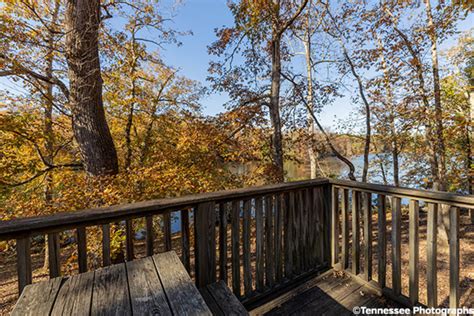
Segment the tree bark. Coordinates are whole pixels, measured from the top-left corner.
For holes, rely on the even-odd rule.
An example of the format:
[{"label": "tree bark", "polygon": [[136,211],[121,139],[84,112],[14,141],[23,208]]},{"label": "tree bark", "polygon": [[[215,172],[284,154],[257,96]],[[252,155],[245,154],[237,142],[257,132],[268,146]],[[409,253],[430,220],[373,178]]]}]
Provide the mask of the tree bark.
[{"label": "tree bark", "polygon": [[399,178],[399,147],[398,142],[397,131],[395,123],[395,109],[392,86],[390,80],[390,75],[385,57],[383,43],[378,37],[377,42],[379,47],[382,67],[382,69],[384,76],[384,84],[386,92],[387,98],[387,103],[389,110],[390,141],[391,145],[392,158],[393,172],[393,181],[394,185],[398,187],[400,185]]},{"label": "tree bark", "polygon": [[92,176],[113,175],[118,173],[118,161],[115,147],[105,116],[102,98],[102,82],[98,46],[98,36],[100,21],[100,0],[68,0],[66,6],[66,55],[68,67],[68,73],[70,88],[70,105],[73,117],[73,131],[80,150],[86,172]]},{"label": "tree bark", "polygon": [[307,115],[308,133],[310,137],[310,141],[308,147],[308,156],[310,164],[310,178],[313,179],[317,177],[317,159],[313,144],[314,141],[315,131],[314,121],[310,113],[314,111],[313,94],[312,70],[311,51],[311,42],[310,19],[310,15],[308,11],[306,26],[306,36],[303,42],[305,49],[305,54],[307,73],[307,102],[309,109]]},{"label": "tree bark", "polygon": [[446,153],[443,132],[444,128],[442,110],[440,86],[439,67],[437,49],[437,38],[436,27],[434,24],[431,8],[430,0],[425,0],[427,17],[428,21],[429,35],[431,43],[431,55],[433,78],[433,87],[435,111],[436,149],[438,158],[439,186],[438,190],[444,191],[447,189],[446,174]]}]

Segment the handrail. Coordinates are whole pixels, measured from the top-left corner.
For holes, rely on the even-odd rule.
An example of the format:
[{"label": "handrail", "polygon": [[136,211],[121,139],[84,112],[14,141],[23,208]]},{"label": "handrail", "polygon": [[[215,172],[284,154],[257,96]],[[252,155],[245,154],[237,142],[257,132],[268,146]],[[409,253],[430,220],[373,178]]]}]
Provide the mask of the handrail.
[{"label": "handrail", "polygon": [[391,186],[359,182],[346,180],[330,179],[330,183],[340,187],[349,188],[364,192],[379,194],[384,194],[402,198],[411,198],[428,202],[433,202],[455,206],[469,208],[474,208],[474,195],[464,195],[446,192],[425,190]]},{"label": "handrail", "polygon": [[0,221],[0,240],[12,239],[34,234],[48,232],[63,231],[69,228],[75,228],[79,226],[95,225],[109,223],[117,220],[121,220],[159,214],[169,210],[190,207],[194,206],[199,203],[203,203],[211,201],[222,202],[233,199],[279,192],[326,184],[330,183],[328,179],[314,179],[312,180],[298,181],[285,183],[268,185],[239,189],[227,190],[183,196],[182,197],[158,199],[140,202],[69,212],[62,212],[50,215],[21,218],[5,221]]}]

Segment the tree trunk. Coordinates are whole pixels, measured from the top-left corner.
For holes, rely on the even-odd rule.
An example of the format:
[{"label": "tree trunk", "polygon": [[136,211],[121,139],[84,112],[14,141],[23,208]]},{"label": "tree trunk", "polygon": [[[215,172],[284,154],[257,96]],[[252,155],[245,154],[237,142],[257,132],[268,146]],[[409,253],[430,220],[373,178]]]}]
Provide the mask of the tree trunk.
[{"label": "tree trunk", "polygon": [[308,132],[310,139],[308,147],[308,156],[310,164],[310,178],[313,179],[317,177],[317,155],[314,149],[313,145],[315,134],[315,130],[314,121],[310,113],[314,111],[313,95],[312,76],[311,47],[311,36],[309,19],[309,15],[308,13],[307,22],[306,38],[303,42],[305,49],[305,53],[307,73],[307,103],[309,108],[307,112],[307,116]]},{"label": "tree trunk", "polygon": [[384,82],[387,98],[387,103],[389,110],[390,139],[392,156],[393,174],[393,181],[394,185],[398,187],[400,185],[399,180],[399,149],[397,133],[395,122],[395,114],[396,112],[394,103],[393,92],[392,86],[390,80],[390,75],[385,57],[383,44],[379,37],[377,40],[380,52],[382,68],[384,76]]},{"label": "tree trunk", "polygon": [[102,98],[102,82],[98,46],[98,36],[100,20],[100,0],[68,0],[66,7],[66,55],[68,66],[68,73],[70,88],[70,105],[73,117],[73,131],[80,150],[86,172],[92,176],[113,175],[118,173],[118,161],[115,147],[105,116]]},{"label": "tree trunk", "polygon": [[431,9],[430,0],[425,0],[427,17],[428,19],[429,36],[431,41],[431,54],[433,78],[433,86],[435,111],[436,150],[438,159],[439,185],[439,190],[444,191],[447,189],[446,174],[446,158],[443,130],[444,130],[440,87],[439,66],[438,62],[437,45],[437,38],[436,27],[434,24]]},{"label": "tree trunk", "polygon": [[[53,108],[54,100],[52,79],[50,82],[44,82],[45,93],[43,95],[44,109],[43,120],[44,124],[43,128],[44,138],[44,145],[45,149],[44,160],[50,165],[54,165],[54,146],[53,117]],[[53,30],[55,30],[60,6],[60,0],[55,1],[50,24],[47,42],[47,47],[45,74],[46,77],[51,79],[53,76],[54,52],[54,43],[55,39]],[[47,172],[45,176],[44,185],[44,200],[47,209],[52,205],[53,199],[53,181],[54,181],[52,173]],[[43,267],[46,271],[49,267],[48,237],[45,234],[45,251]]]},{"label": "tree trunk", "polygon": [[273,35],[271,43],[271,60],[272,64],[271,75],[271,86],[269,110],[270,110],[270,117],[273,129],[272,142],[272,153],[273,163],[275,170],[275,182],[283,182],[284,180],[283,151],[282,136],[280,114],[280,104],[279,106],[281,79],[281,35],[279,35],[275,25],[273,28]]}]

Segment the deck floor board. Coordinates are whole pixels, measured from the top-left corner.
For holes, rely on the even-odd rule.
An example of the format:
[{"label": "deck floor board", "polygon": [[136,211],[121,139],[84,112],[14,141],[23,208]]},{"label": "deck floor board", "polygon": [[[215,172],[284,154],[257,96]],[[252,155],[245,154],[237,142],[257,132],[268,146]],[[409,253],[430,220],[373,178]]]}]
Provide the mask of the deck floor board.
[{"label": "deck floor board", "polygon": [[[353,308],[363,306],[375,308],[404,307],[385,298],[379,295],[369,286],[363,285],[348,274],[335,273],[331,271],[314,283],[312,287],[297,295],[285,302],[277,306],[270,307],[271,309],[263,314],[268,315],[335,315],[339,316],[346,315],[353,315]],[[266,306],[272,306],[271,301]]]}]

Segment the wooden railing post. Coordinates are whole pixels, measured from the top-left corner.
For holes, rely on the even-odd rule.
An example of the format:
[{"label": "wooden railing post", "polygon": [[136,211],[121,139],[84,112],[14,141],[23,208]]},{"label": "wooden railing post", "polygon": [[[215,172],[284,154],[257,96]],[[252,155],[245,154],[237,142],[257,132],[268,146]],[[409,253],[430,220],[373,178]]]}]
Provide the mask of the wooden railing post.
[{"label": "wooden railing post", "polygon": [[226,204],[221,202],[219,205],[219,266],[220,264],[219,273],[219,279],[224,281],[226,284],[228,279],[227,275],[227,271],[228,267],[227,262],[227,226],[228,228],[227,221],[227,209]]},{"label": "wooden railing post", "polygon": [[401,293],[401,200],[397,197],[393,197],[392,200],[392,283],[394,294],[398,297]]},{"label": "wooden railing post", "polygon": [[148,217],[147,215],[145,219],[146,223],[146,255],[151,257],[154,253],[154,234],[153,221],[153,217],[154,216],[150,215]]},{"label": "wooden railing post", "polygon": [[103,266],[109,266],[111,263],[111,259],[110,238],[110,224],[106,224],[102,226],[102,248]]},{"label": "wooden railing post", "polygon": [[419,299],[419,202],[416,200],[410,200],[409,209],[409,294],[410,300],[412,304],[416,304]]},{"label": "wooden railing post", "polygon": [[182,257],[182,261],[189,274],[191,270],[190,265],[190,237],[189,210],[185,209],[186,210],[181,210],[180,215],[181,213],[181,235]]},{"label": "wooden railing post", "polygon": [[459,242],[459,210],[457,207],[453,207],[449,210],[450,212],[449,241],[449,253],[450,259],[449,272],[450,286],[449,303],[449,307],[453,309],[458,308],[459,304]]},{"label": "wooden railing post", "polygon": [[341,228],[342,241],[341,254],[341,262],[342,266],[341,269],[346,269],[349,265],[349,224],[350,226],[349,219],[349,201],[348,192],[347,188],[342,190],[341,201],[342,214],[341,219],[342,223]]},{"label": "wooden railing post", "polygon": [[60,268],[61,267],[60,262],[60,247],[59,234],[57,233],[49,233],[48,235],[47,233],[48,251],[48,256],[49,274],[50,278],[54,278],[60,276],[61,273]]},{"label": "wooden railing post", "polygon": [[334,269],[339,261],[339,204],[339,191],[337,187],[333,186],[332,187],[331,212],[331,264]]},{"label": "wooden railing post", "polygon": [[196,273],[196,284],[198,288],[216,282],[216,244],[215,227],[216,217],[215,202],[207,202],[205,203],[200,203],[195,211],[195,257],[196,265],[195,269]]},{"label": "wooden railing post", "polygon": [[126,227],[126,255],[127,261],[130,261],[134,259],[134,245],[133,241],[134,239],[133,220],[129,219],[125,221]]},{"label": "wooden railing post", "polygon": [[257,197],[255,200],[255,209],[256,231],[256,287],[257,291],[263,291],[264,285],[264,230],[263,207],[263,201],[262,197]]},{"label": "wooden railing post", "polygon": [[386,284],[386,277],[387,251],[386,228],[386,196],[379,194],[378,197],[378,259],[378,283],[380,288],[385,288]]},{"label": "wooden railing post", "polygon": [[428,307],[437,307],[437,225],[438,209],[438,205],[433,203],[428,203],[427,236],[427,298],[428,296],[427,303]]},{"label": "wooden railing post", "polygon": [[25,286],[32,283],[32,279],[31,256],[31,246],[30,237],[26,235],[26,237],[16,240],[17,254],[17,262],[18,282],[19,294],[21,294]]},{"label": "wooden railing post", "polygon": [[232,203],[232,229],[231,233],[232,255],[232,286],[233,292],[237,297],[241,297],[241,289],[240,282],[241,284],[240,271],[240,217],[240,201],[234,200]]},{"label": "wooden railing post", "polygon": [[364,212],[363,231],[364,229],[364,277],[365,281],[370,281],[372,278],[372,195],[369,193],[365,193],[364,206],[363,208]]},{"label": "wooden railing post", "polygon": [[360,192],[353,190],[352,193],[352,272],[355,276],[360,273],[360,230],[359,226],[360,218]]},{"label": "wooden railing post", "polygon": [[79,273],[82,273],[87,271],[87,244],[86,231],[86,227],[78,227],[77,230],[77,235],[78,257],[78,263]]},{"label": "wooden railing post", "polygon": [[172,235],[171,228],[171,213],[172,212],[168,211],[167,212],[163,214],[164,242],[165,247],[165,251],[170,251],[172,248],[172,244],[171,233]]},{"label": "wooden railing post", "polygon": [[245,199],[243,205],[243,230],[242,235],[243,257],[243,263],[244,275],[243,273],[244,281],[244,292],[246,296],[249,296],[252,290],[251,260],[251,256],[250,252],[251,246],[250,242],[251,234],[251,229],[250,222],[251,218],[250,199]]}]

